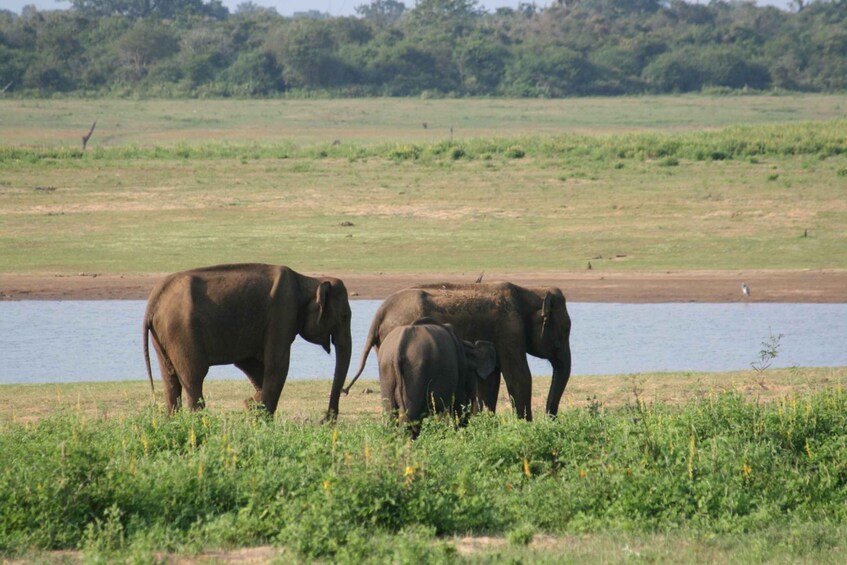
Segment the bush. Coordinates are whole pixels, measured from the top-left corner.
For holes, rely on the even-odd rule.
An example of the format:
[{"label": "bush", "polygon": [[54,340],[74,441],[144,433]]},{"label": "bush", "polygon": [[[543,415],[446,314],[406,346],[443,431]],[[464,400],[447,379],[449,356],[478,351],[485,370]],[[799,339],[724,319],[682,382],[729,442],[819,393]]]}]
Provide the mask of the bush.
[{"label": "bush", "polygon": [[618,531],[651,532],[682,529],[707,534],[767,531],[774,528],[801,528],[824,519],[835,528],[847,526],[847,467],[847,396],[842,389],[798,397],[791,396],[769,405],[747,403],[734,393],[719,394],[681,407],[635,403],[620,409],[593,408],[566,410],[555,420],[523,421],[486,414],[471,419],[469,426],[456,432],[450,422],[426,420],[419,440],[412,443],[401,429],[372,421],[328,427],[258,420],[247,414],[181,414],[169,419],[153,410],[121,420],[87,420],[65,413],[35,423],[5,425],[0,436],[0,456],[6,463],[0,475],[0,553],[9,554],[30,550],[83,548],[105,555],[142,547],[160,550],[279,543],[308,558],[364,556],[368,539],[401,534],[402,547],[376,549],[388,559],[419,554],[446,560],[450,552],[432,542],[432,536],[481,532],[506,535],[512,544],[527,544],[536,532],[552,533]]}]

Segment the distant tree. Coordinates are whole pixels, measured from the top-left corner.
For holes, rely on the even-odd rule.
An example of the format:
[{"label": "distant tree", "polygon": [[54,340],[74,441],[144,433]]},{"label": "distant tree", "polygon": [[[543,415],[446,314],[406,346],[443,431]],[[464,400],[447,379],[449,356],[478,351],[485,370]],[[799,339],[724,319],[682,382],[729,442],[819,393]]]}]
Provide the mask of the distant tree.
[{"label": "distant tree", "polygon": [[423,34],[433,32],[456,38],[466,32],[472,27],[474,20],[480,17],[483,13],[476,0],[419,0],[411,11],[410,27]]},{"label": "distant tree", "polygon": [[524,46],[508,67],[505,78],[507,94],[516,96],[537,97],[556,97],[580,95],[591,92],[591,83],[595,75],[594,67],[580,52],[562,46],[529,44]]},{"label": "distant tree", "polygon": [[[0,45],[10,50],[10,52],[21,52],[21,54],[34,55],[37,36],[36,28],[34,26],[25,24],[23,19],[18,17],[11,13],[5,13],[0,14]],[[5,58],[0,57],[0,67],[5,62]]]},{"label": "distant tree", "polygon": [[700,90],[704,83],[704,76],[702,70],[697,66],[695,54],[690,50],[668,52],[660,55],[643,69],[643,78],[653,91],[658,93],[675,92],[688,92]]},{"label": "distant tree", "polygon": [[24,82],[26,86],[42,90],[66,91],[75,89],[81,70],[87,65],[86,54],[81,41],[89,27],[93,27],[92,21],[72,14],[66,11],[51,11],[39,16],[35,44],[36,58],[26,72]]},{"label": "distant tree", "polygon": [[439,62],[440,54],[431,52],[414,41],[405,40],[392,45],[384,45],[374,53],[368,67],[368,76],[378,87],[381,94],[393,96],[404,96],[417,95],[425,91],[448,92],[456,90],[459,83],[455,76],[444,72]]},{"label": "distant tree", "polygon": [[329,20],[296,19],[289,25],[277,31],[277,35],[270,42],[271,49],[283,70],[283,78],[287,87],[296,87],[308,89],[317,89],[337,86],[349,80],[352,72],[337,55],[338,44]]},{"label": "distant tree", "polygon": [[205,5],[203,0],[69,0],[73,9],[82,15],[89,17],[100,17],[118,15],[134,18],[156,17],[161,18],[171,18],[181,15],[220,15],[221,9],[226,10],[220,1],[212,0],[209,5]]},{"label": "distant tree", "polygon": [[455,56],[465,92],[471,94],[492,94],[496,92],[503,78],[509,58],[509,51],[497,35],[489,30],[482,30],[459,40],[456,50]]},{"label": "distant tree", "polygon": [[661,6],[660,0],[569,0],[569,2],[560,2],[571,9],[580,10],[602,14],[609,16],[619,14],[633,13],[637,12],[644,13],[653,13],[659,10]]},{"label": "distant tree", "polygon": [[277,64],[276,60],[271,53],[263,50],[242,52],[231,66],[224,73],[224,78],[236,94],[243,95],[267,95],[285,90],[285,86],[282,76],[282,71]]},{"label": "distant tree", "polygon": [[747,87],[758,89],[767,88],[770,84],[770,75],[764,66],[752,60],[746,52],[736,47],[710,46],[709,48],[701,50],[698,55],[698,60],[703,73],[703,83],[710,86],[720,86],[738,89]]},{"label": "distant tree", "polygon": [[368,4],[359,5],[355,9],[356,14],[363,18],[372,22],[377,25],[381,26],[395,23],[399,21],[406,11],[405,3],[394,0],[374,0]]},{"label": "distant tree", "polygon": [[131,81],[138,81],[146,75],[151,65],[178,52],[179,48],[179,42],[173,31],[167,26],[148,20],[140,20],[115,42],[119,58],[123,65],[125,77]]}]

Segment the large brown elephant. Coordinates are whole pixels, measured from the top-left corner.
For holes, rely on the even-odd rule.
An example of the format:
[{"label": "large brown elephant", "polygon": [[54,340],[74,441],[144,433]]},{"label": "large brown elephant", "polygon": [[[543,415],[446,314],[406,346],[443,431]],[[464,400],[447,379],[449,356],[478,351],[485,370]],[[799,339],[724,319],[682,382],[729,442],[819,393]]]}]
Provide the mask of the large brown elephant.
[{"label": "large brown elephant", "polygon": [[[440,323],[450,323],[460,339],[471,341],[484,340],[494,342],[499,366],[494,371],[501,372],[518,415],[531,420],[532,381],[526,354],[549,360],[553,368],[552,380],[546,403],[546,413],[555,415],[571,373],[571,354],[569,340],[571,322],[562,290],[555,288],[526,288],[505,282],[460,284],[443,283],[427,285],[401,290],[388,297],[378,309],[371,324],[358,370],[353,381],[362,373],[371,347],[378,349],[386,336],[397,326],[407,325],[420,318],[429,317]],[[489,409],[495,410],[500,386],[500,378],[488,378],[483,401]]]},{"label": "large brown elephant", "polygon": [[253,398],[272,415],[276,410],[289,368],[291,343],[298,335],[310,342],[322,346],[329,354],[331,342],[336,348],[336,362],[327,416],[332,419],[337,413],[339,399],[351,358],[351,311],[346,288],[341,280],[329,277],[315,278],[302,275],[287,267],[261,264],[234,264],[196,269],[169,275],[154,288],[150,295],[144,320],[144,352],[151,389],[153,385],[149,354],[148,333],[152,335],[165,389],[168,412],[172,412],[181,406],[183,388],[186,394],[188,409],[195,410],[203,405],[203,382],[210,366],[233,364],[246,374],[256,391]]}]

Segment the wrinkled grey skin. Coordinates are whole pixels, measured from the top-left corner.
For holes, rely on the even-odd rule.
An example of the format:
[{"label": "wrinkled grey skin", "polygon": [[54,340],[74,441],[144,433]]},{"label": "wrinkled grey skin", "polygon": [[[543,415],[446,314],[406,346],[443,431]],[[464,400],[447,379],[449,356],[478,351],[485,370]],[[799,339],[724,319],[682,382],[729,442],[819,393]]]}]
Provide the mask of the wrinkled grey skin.
[{"label": "wrinkled grey skin", "polygon": [[459,340],[449,325],[441,325],[430,319],[421,319],[410,325],[396,327],[386,336],[379,351],[379,374],[382,397],[385,410],[395,415],[399,421],[411,427],[413,438],[419,434],[421,418],[432,412],[444,412],[463,415],[478,411],[478,380],[483,379],[493,372],[496,362],[496,354],[493,343],[486,341],[468,342]]},{"label": "wrinkled grey skin", "polygon": [[261,264],[235,264],[195,269],[169,275],[154,288],[150,295],[144,320],[144,352],[151,389],[153,382],[149,356],[148,332],[152,337],[162,374],[168,413],[180,408],[184,389],[188,408],[194,410],[203,406],[203,382],[210,366],[233,364],[245,373],[256,390],[252,399],[274,415],[289,369],[291,343],[299,335],[309,342],[322,346],[329,354],[331,342],[335,347],[336,355],[334,377],[327,416],[332,419],[337,414],[339,397],[349,366],[352,351],[350,326],[351,316],[347,290],[341,280],[333,278],[314,278],[302,275],[287,267]]},{"label": "wrinkled grey skin", "polygon": [[[420,318],[429,317],[441,323],[450,323],[458,337],[465,340],[486,340],[494,343],[498,357],[497,375],[501,372],[518,416],[532,420],[531,404],[532,382],[526,354],[546,359],[551,363],[553,374],[545,411],[555,416],[571,373],[571,354],[569,340],[571,322],[563,293],[557,288],[525,288],[507,282],[459,284],[442,283],[401,290],[388,297],[378,309],[371,324],[355,380],[363,370],[371,347],[379,349],[387,335],[397,326],[409,324]],[[484,405],[493,411],[496,407],[500,378],[488,378],[483,395]]]}]

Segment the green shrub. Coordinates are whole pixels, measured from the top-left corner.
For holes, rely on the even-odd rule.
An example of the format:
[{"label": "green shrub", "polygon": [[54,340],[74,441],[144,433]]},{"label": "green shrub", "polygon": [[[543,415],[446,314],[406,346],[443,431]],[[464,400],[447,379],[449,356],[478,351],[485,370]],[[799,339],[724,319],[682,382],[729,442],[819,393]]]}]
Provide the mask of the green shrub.
[{"label": "green shrub", "polygon": [[245,414],[180,414],[170,419],[153,410],[123,419],[94,420],[63,412],[35,423],[3,425],[0,435],[0,551],[7,556],[36,549],[82,549],[105,558],[124,553],[277,543],[307,558],[368,559],[368,540],[400,537],[401,544],[377,544],[374,555],[392,561],[421,556],[439,561],[450,559],[450,549],[433,541],[433,536],[478,533],[505,535],[512,544],[527,544],[536,533],[689,531],[694,535],[733,534],[808,527],[822,520],[842,533],[847,525],[847,393],[834,389],[764,405],[746,402],[737,393],[718,394],[683,406],[649,405],[638,399],[624,408],[593,407],[563,411],[557,418],[527,422],[508,416],[479,415],[458,432],[450,421],[426,420],[419,439],[413,443],[401,429],[374,421],[339,424],[336,428],[283,421],[270,422]]}]

